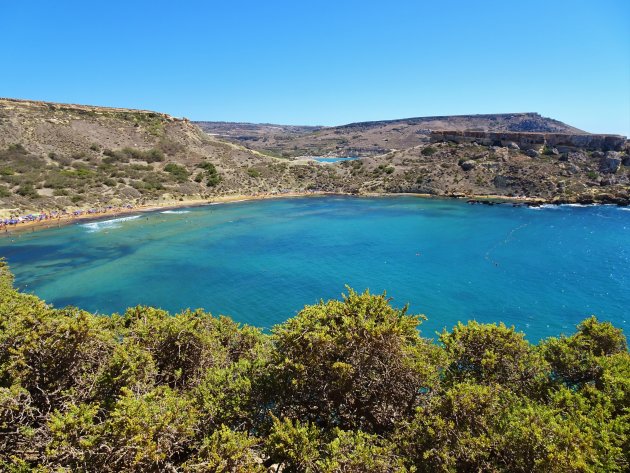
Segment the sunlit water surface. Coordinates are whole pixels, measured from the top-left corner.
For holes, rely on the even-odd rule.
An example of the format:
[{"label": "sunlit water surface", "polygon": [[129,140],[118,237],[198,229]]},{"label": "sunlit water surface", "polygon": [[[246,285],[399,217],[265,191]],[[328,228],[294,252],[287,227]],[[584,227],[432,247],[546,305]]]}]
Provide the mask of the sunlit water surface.
[{"label": "sunlit water surface", "polygon": [[436,331],[470,319],[486,322],[501,321],[525,331],[531,342],[550,335],[572,332],[579,321],[593,313],[628,331],[630,299],[630,209],[611,206],[575,207],[569,206],[537,208],[470,205],[462,201],[430,200],[407,196],[386,198],[317,197],[245,202],[149,213],[0,238],[0,255],[7,257],[20,289],[34,293],[57,306],[72,305],[101,313],[109,313],[142,303],[174,311],[202,307],[215,314],[227,314],[241,322],[268,328],[296,314],[303,305],[341,296],[345,283],[357,290],[386,291],[397,307],[409,303],[411,312],[425,314],[429,319],[420,327],[425,336],[434,337]]}]

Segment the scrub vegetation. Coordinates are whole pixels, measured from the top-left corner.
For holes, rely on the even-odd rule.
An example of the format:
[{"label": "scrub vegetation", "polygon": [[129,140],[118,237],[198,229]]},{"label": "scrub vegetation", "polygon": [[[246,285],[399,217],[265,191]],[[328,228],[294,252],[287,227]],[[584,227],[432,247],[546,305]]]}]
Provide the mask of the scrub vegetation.
[{"label": "scrub vegetation", "polygon": [[55,309],[36,297],[16,291],[7,265],[0,265],[0,470],[11,472],[97,471],[102,472],[174,471],[193,472],[430,472],[480,471],[503,472],[619,472],[629,470],[630,358],[622,331],[593,317],[584,320],[573,334],[530,344],[523,334],[501,324],[462,323],[432,341],[422,337],[417,328],[424,318],[393,307],[386,296],[349,291],[343,298],[308,306],[269,333],[197,310],[174,315],[149,307],[133,307],[121,315],[97,316],[71,307]]},{"label": "scrub vegetation", "polygon": [[[5,217],[45,211],[186,201],[207,201],[216,197],[318,192],[357,194],[410,193],[455,197],[504,196],[559,203],[613,203],[627,205],[630,201],[630,149],[603,152],[591,149],[571,148],[520,149],[516,146],[489,146],[475,143],[431,142],[430,130],[462,130],[580,132],[567,125],[532,114],[522,114],[429,118],[362,123],[339,127],[322,128],[200,122],[209,135],[191,121],[153,112],[5,99],[0,99],[0,215]],[[360,160],[324,164],[297,157],[306,156],[361,156]]]}]

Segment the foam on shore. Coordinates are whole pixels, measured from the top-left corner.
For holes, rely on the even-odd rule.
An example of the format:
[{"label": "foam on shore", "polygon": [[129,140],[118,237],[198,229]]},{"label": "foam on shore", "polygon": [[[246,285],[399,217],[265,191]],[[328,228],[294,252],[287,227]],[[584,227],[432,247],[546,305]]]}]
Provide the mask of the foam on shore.
[{"label": "foam on shore", "polygon": [[138,219],[141,215],[134,215],[130,216],[112,219],[102,221],[98,221],[82,224],[79,226],[86,228],[90,234],[92,233],[107,229],[111,229],[120,228],[123,222]]}]

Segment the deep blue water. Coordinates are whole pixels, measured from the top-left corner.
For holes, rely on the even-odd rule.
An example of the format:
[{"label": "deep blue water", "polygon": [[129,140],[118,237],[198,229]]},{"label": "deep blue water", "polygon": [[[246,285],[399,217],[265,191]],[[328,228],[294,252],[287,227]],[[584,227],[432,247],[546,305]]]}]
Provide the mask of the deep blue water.
[{"label": "deep blue water", "polygon": [[202,307],[216,314],[232,315],[236,320],[267,328],[294,315],[301,307],[319,300],[340,297],[346,283],[359,291],[369,287],[374,293],[386,290],[398,307],[409,302],[411,311],[429,317],[421,328],[424,336],[434,337],[435,331],[452,327],[458,320],[501,321],[525,331],[531,340],[573,331],[576,323],[593,313],[628,331],[630,299],[630,209],[611,206],[526,208],[472,205],[452,200],[432,200],[406,196],[385,198],[318,197],[244,202],[151,213],[121,219],[78,224],[0,239],[0,254],[8,259],[20,289],[30,291],[58,306],[70,304],[101,313],[112,313],[140,303],[175,311],[188,307]]}]

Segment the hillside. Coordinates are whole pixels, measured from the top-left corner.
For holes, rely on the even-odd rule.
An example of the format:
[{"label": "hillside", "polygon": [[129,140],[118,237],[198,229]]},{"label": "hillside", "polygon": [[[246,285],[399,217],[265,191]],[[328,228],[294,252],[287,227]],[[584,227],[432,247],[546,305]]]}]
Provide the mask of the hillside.
[{"label": "hillside", "polygon": [[254,143],[258,142],[263,143],[267,143],[270,137],[284,138],[286,140],[297,138],[323,129],[325,127],[313,126],[300,126],[269,124],[260,124],[233,122],[219,122],[197,121],[194,123],[207,133],[216,137],[243,144]]},{"label": "hillside", "polygon": [[[454,143],[450,138],[432,144],[424,127],[440,122],[445,127],[463,127],[475,123],[477,128],[490,127],[491,122],[501,123],[501,128],[532,129],[532,115],[487,116],[415,119],[352,125],[313,131],[307,128],[267,125],[254,131],[262,136],[271,128],[281,130],[293,144],[302,139],[305,145],[336,149],[331,140],[352,140],[358,148],[369,149],[361,160],[324,165],[313,160],[285,158],[301,150],[297,144],[274,151],[249,149],[238,142],[225,141],[231,125],[223,123],[221,136],[209,135],[189,121],[157,112],[7,99],[0,99],[0,216],[17,215],[44,210],[83,208],[213,199],[218,196],[237,195],[281,194],[291,192],[378,193],[393,192],[412,192],[443,196],[499,195],[567,202],[628,202],[630,176],[628,151],[604,151],[575,147],[520,149],[510,142],[493,145],[470,142]],[[563,124],[541,118],[544,126],[562,130]],[[237,134],[245,125],[240,124],[232,131]],[[618,145],[624,138],[614,137]],[[308,154],[324,154],[311,150]]]},{"label": "hillside", "polygon": [[[241,192],[275,192],[280,188],[293,185],[286,161],[263,155],[209,136],[187,120],[175,118],[165,114],[147,111],[5,99],[0,99],[0,196],[5,213],[13,209],[17,211],[79,207],[122,203],[143,203],[161,200],[200,199]],[[265,168],[265,180],[252,178],[248,172],[251,167]]]},{"label": "hillside", "polygon": [[430,131],[465,130],[491,132],[544,132],[581,134],[585,132],[556,120],[543,117],[536,113],[515,113],[505,114],[422,117],[393,120],[362,122],[334,127],[290,127],[278,125],[228,124],[221,122],[196,122],[206,132],[260,151],[287,156],[314,155],[367,155],[380,154],[396,149],[406,149],[428,141]]}]

